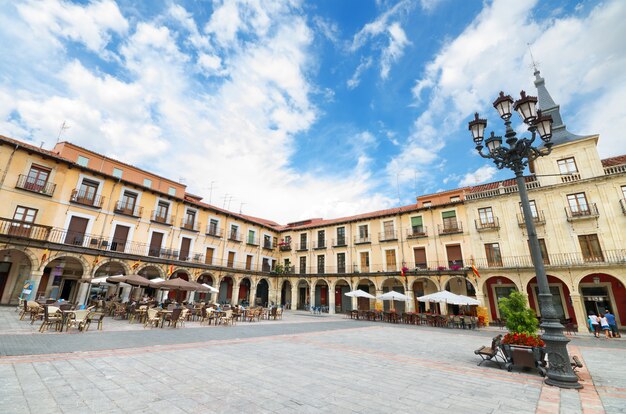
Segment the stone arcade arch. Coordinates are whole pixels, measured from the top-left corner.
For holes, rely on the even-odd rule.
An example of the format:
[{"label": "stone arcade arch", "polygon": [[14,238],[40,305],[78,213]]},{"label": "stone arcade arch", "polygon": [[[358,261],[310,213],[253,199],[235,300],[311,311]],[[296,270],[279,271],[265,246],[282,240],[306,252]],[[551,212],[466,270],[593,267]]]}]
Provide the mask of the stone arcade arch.
[{"label": "stone arcade arch", "polygon": [[502,297],[508,297],[512,291],[520,291],[520,287],[511,279],[505,276],[494,275],[486,278],[483,283],[483,292],[485,296],[486,306],[488,306],[490,314],[490,320],[495,320],[500,318],[500,314],[498,306],[498,300]]},{"label": "stone arcade arch", "polygon": [[244,276],[239,283],[239,290],[237,303],[246,306],[250,306],[250,297],[252,285],[250,278]]},{"label": "stone arcade arch", "polygon": [[302,310],[306,309],[311,304],[310,297],[310,284],[307,280],[303,279],[299,279],[297,283],[297,296],[298,300],[297,305],[297,309]]},{"label": "stone arcade arch", "polygon": [[93,278],[98,277],[120,275],[125,275],[129,274],[129,267],[124,263],[119,261],[111,260],[103,263],[98,264],[94,271]]},{"label": "stone arcade arch", "polygon": [[280,304],[287,309],[291,308],[292,289],[292,285],[290,281],[286,279],[282,281],[280,299]]},{"label": "stone arcade arch", "polygon": [[431,310],[432,304],[425,302],[419,302],[416,298],[429,294],[438,292],[437,284],[431,279],[427,277],[419,277],[413,282],[412,286],[414,305],[414,309],[419,312],[425,312]]},{"label": "stone arcade arch", "polygon": [[38,297],[40,293],[44,296],[55,299],[63,299],[71,302],[75,302],[79,299],[78,295],[79,287],[79,280],[85,275],[89,273],[86,270],[89,266],[81,255],[66,254],[59,254],[46,263],[44,269],[42,278],[38,292]]},{"label": "stone arcade arch", "polygon": [[615,315],[617,327],[624,329],[626,322],[626,291],[624,283],[614,276],[606,273],[594,273],[583,276],[578,282],[578,290],[580,293],[584,310],[584,314],[587,315],[591,312],[603,314],[607,309]]},{"label": "stone arcade arch", "polygon": [[334,293],[334,301],[335,313],[343,313],[348,312],[352,310],[352,301],[350,297],[345,296],[346,293],[352,290],[350,285],[348,281],[344,279],[338,279],[334,284],[333,295]]},{"label": "stone arcade arch", "polygon": [[[26,280],[31,280],[30,277],[36,258],[26,249],[14,248],[10,247],[0,250],[0,304],[17,304]],[[29,297],[36,298],[34,291]]]},{"label": "stone arcade arch", "polygon": [[[210,292],[196,292],[194,297],[195,302],[203,302],[212,303],[214,300],[214,294]],[[196,281],[197,283],[204,284],[215,287],[214,282],[214,276],[210,273],[203,273],[199,275]]]},{"label": "stone arcade arch", "polygon": [[[384,280],[381,287],[383,294],[392,290],[400,293],[405,294],[404,282],[399,279],[394,277],[391,277]],[[393,309],[400,313],[405,312],[406,302],[402,301],[395,300],[393,301],[383,301],[383,309],[386,311]]]},{"label": "stone arcade arch", "polygon": [[269,299],[270,285],[267,279],[263,278],[257,282],[255,298],[255,304],[261,306],[266,307],[270,304]]},{"label": "stone arcade arch", "polygon": [[[360,298],[355,298],[352,300],[352,304],[356,310],[373,310],[375,307],[376,299]],[[370,279],[364,278],[357,282],[356,289],[359,289],[371,294],[371,295],[376,296],[377,293],[375,284]]]},{"label": "stone arcade arch", "polygon": [[[547,275],[549,287],[553,297],[553,304],[561,321],[570,320],[574,323],[577,323],[574,309],[573,308],[569,289],[566,282],[560,278],[554,275]],[[527,282],[525,291],[528,296],[528,301],[531,308],[534,309],[537,315],[541,316],[540,310],[538,304],[538,289],[536,276],[534,277]]]},{"label": "stone arcade arch", "polygon": [[[170,290],[168,293],[168,297],[170,300],[174,300],[179,303],[186,301],[188,295],[188,291],[180,291]],[[169,279],[181,278],[189,282],[192,278],[189,272],[185,269],[178,269],[171,275]]]},{"label": "stone arcade arch", "polygon": [[329,297],[329,283],[324,279],[319,279],[315,282],[314,289],[314,299],[315,300],[311,301],[311,306],[319,307],[324,310],[328,309],[330,304]]},{"label": "stone arcade arch", "polygon": [[234,280],[234,275],[228,274],[221,278],[219,284],[218,303],[223,304],[232,303],[233,288],[235,283]]}]

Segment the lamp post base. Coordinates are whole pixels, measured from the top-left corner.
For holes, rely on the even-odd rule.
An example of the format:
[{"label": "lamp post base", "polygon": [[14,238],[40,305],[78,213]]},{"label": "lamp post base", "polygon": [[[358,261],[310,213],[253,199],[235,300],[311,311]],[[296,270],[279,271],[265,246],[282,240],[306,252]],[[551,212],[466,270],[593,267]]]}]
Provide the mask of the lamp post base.
[{"label": "lamp post base", "polygon": [[578,382],[579,380],[577,376],[573,371],[566,347],[569,340],[563,333],[563,327],[558,320],[550,319],[542,322],[541,326],[544,330],[542,338],[546,344],[546,352],[548,359],[547,377],[545,383],[552,386],[569,389],[580,389],[584,386]]}]

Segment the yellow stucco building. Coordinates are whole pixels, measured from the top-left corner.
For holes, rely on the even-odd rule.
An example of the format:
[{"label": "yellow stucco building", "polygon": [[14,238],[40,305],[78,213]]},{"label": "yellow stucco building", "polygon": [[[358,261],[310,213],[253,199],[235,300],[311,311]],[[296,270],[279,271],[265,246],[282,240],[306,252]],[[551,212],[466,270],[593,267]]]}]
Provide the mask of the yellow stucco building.
[{"label": "yellow stucco building", "polygon": [[[0,304],[17,304],[26,284],[32,287],[31,297],[45,296],[83,302],[88,296],[89,284],[79,282],[106,275],[138,273],[150,278],[184,277],[219,287],[219,293],[207,298],[208,293],[191,298],[227,302],[281,303],[295,309],[318,305],[332,313],[391,304],[345,297],[346,292],[359,288],[376,295],[392,289],[407,293],[411,300],[394,304],[396,309],[410,311],[426,308],[414,298],[443,289],[476,297],[488,310],[490,319],[498,318],[497,300],[516,289],[526,295],[531,306],[537,310],[537,288],[515,181],[507,180],[417,197],[416,204],[337,219],[310,219],[283,225],[267,220],[231,212],[202,202],[200,197],[187,193],[184,185],[63,141],[49,151],[0,135]],[[536,72],[539,106],[554,117],[554,147],[551,155],[536,160],[526,181],[543,257],[555,303],[562,319],[576,323],[584,330],[587,312],[614,311],[619,326],[626,326],[626,155],[600,160],[596,147],[599,136],[577,136],[568,132],[542,78]],[[479,272],[478,278],[471,270],[472,263]]]}]

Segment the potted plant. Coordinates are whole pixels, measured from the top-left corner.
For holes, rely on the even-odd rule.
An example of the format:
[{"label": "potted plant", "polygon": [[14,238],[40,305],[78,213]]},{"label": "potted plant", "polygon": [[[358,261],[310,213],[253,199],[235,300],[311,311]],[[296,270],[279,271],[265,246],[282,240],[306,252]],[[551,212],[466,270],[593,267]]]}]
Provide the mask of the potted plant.
[{"label": "potted plant", "polygon": [[499,301],[499,307],[501,315],[506,319],[506,326],[509,331],[504,337],[501,345],[504,353],[508,360],[507,369],[510,371],[513,366],[528,368],[538,368],[541,374],[545,376],[545,344],[541,338],[537,335],[538,325],[538,321],[534,311],[530,309],[527,305],[525,297],[520,292],[512,292],[508,298],[501,298]]}]

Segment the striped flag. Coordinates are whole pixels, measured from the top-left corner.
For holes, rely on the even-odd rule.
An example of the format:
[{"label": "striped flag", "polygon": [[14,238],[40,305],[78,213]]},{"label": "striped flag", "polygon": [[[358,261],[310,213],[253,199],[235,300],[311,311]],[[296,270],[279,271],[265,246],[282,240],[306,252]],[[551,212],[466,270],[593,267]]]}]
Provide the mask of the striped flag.
[{"label": "striped flag", "polygon": [[474,265],[473,262],[471,265],[472,271],[474,275],[477,279],[480,278],[480,275],[477,269]]}]

